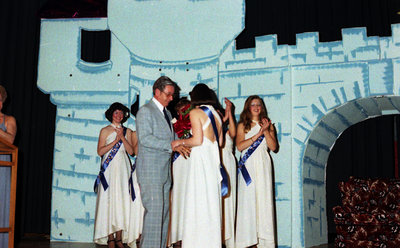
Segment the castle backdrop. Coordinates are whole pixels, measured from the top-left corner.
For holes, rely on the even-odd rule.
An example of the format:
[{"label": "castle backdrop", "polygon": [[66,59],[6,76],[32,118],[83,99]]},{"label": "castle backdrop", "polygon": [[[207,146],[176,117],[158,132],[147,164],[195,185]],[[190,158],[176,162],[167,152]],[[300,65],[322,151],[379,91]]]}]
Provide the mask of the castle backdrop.
[{"label": "castle backdrop", "polygon": [[[38,87],[44,92],[50,94],[52,103],[57,106],[52,193],[51,239],[75,242],[92,242],[96,194],[93,193],[93,183],[98,173],[100,158],[96,152],[98,135],[101,128],[108,124],[103,113],[112,102],[118,101],[128,106],[135,102],[138,94],[141,106],[152,97],[151,84],[161,75],[167,75],[177,82],[181,88],[181,95],[186,95],[198,83],[205,83],[217,92],[220,99],[227,97],[235,104],[237,118],[243,107],[244,101],[249,95],[258,94],[264,99],[270,117],[277,128],[280,152],[272,155],[274,163],[278,237],[279,247],[307,247],[327,243],[327,234],[325,177],[326,165],[329,153],[339,135],[348,127],[365,119],[386,114],[400,113],[400,77],[400,24],[392,25],[392,37],[367,37],[365,28],[342,29],[342,41],[319,43],[318,33],[298,33],[296,45],[277,45],[277,35],[257,36],[255,48],[239,50],[235,47],[235,38],[244,28],[245,4],[243,0],[205,0],[201,1],[181,0],[147,1],[143,0],[108,0],[108,18],[54,19],[42,19],[38,75]],[[110,59],[99,63],[88,62],[82,59],[82,33],[110,30]],[[128,127],[135,129],[135,121],[132,117],[128,122]]]}]

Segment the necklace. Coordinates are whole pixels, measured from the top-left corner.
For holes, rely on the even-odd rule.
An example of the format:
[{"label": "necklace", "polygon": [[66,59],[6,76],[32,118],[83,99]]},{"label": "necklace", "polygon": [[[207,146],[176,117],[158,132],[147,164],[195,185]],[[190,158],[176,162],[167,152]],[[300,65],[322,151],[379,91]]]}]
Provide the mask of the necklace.
[{"label": "necklace", "polygon": [[118,126],[112,123],[110,125],[115,128],[120,128],[121,126],[122,125],[118,125]]}]

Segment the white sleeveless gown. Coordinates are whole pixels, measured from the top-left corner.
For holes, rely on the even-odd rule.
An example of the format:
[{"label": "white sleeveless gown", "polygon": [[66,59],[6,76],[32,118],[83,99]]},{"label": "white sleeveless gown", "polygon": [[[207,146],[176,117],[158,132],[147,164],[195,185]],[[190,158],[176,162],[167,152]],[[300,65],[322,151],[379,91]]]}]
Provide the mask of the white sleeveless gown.
[{"label": "white sleeveless gown", "polygon": [[234,229],[236,213],[236,184],[237,166],[235,157],[233,153],[233,141],[227,132],[225,135],[225,145],[222,151],[222,162],[227,172],[229,179],[229,194],[223,198],[223,212],[224,210],[223,233],[224,241],[226,248],[235,248],[235,233]]},{"label": "white sleeveless gown", "polygon": [[[133,175],[133,181],[136,198],[133,203],[129,191],[128,183],[130,175],[130,162],[123,143],[105,171],[105,177],[109,186],[105,192],[101,184],[98,185],[94,231],[94,242],[103,245],[107,244],[109,234],[122,230],[122,242],[127,244],[131,247],[136,247],[136,240],[141,232],[142,228],[143,217],[144,209],[141,202],[140,192],[136,177],[136,169]],[[115,140],[116,132],[112,132],[106,139],[106,145]],[[102,163],[108,157],[109,151],[103,157]]]},{"label": "white sleeveless gown", "polygon": [[[273,184],[271,160],[265,138],[248,159],[245,164],[253,182],[247,186],[241,173],[238,174],[238,189],[236,239],[236,248],[242,248],[257,244],[258,248],[275,248],[276,244],[275,239],[274,212],[274,203]],[[257,124],[244,136],[246,140],[257,133],[261,127]],[[247,149],[242,152],[242,156],[246,153]]]},{"label": "white sleeveless gown", "polygon": [[183,232],[183,226],[185,199],[186,186],[187,176],[188,169],[190,165],[191,158],[189,156],[186,160],[181,154],[172,164],[172,170],[173,184],[171,192],[170,223],[170,229],[168,241],[168,246],[182,240]]},{"label": "white sleeveless gown", "polygon": [[[220,174],[220,168],[219,149],[217,141],[212,142],[204,136],[202,145],[192,148],[190,158],[191,162],[188,169],[186,188],[185,206],[184,213],[182,247],[187,248],[218,248],[222,246],[221,231],[221,182],[222,178]],[[207,106],[213,113],[215,118],[221,123],[219,116],[211,106]],[[203,127],[203,131],[210,124],[208,120]]]}]

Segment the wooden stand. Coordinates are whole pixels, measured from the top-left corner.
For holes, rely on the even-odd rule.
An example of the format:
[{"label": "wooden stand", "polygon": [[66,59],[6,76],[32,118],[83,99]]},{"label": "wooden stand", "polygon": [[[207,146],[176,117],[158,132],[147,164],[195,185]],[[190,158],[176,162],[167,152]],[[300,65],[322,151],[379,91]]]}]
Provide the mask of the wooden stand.
[{"label": "wooden stand", "polygon": [[11,167],[11,179],[10,196],[10,200],[9,205],[10,203],[9,218],[9,227],[0,227],[0,233],[8,233],[8,248],[13,248],[14,246],[15,221],[15,216],[16,194],[17,172],[18,148],[12,144],[0,138],[0,155],[11,155],[11,161],[0,161],[0,167]]}]

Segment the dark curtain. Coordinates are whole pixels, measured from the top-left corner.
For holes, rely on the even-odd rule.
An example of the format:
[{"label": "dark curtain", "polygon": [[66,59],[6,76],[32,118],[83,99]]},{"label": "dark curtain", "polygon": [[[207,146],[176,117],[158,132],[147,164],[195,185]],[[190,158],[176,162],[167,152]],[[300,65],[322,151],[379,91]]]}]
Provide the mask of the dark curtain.
[{"label": "dark curtain", "polygon": [[[0,28],[2,35],[0,41],[0,83],[6,87],[9,95],[8,102],[4,109],[5,113],[12,115],[17,119],[18,131],[15,143],[19,148],[18,187],[17,198],[16,225],[16,240],[27,233],[49,233],[50,229],[51,184],[56,108],[51,103],[48,95],[41,92],[36,86],[37,76],[37,64],[39,43],[40,21],[37,13],[41,10],[42,16],[49,18],[64,17],[105,16],[106,12],[105,0],[51,0],[1,0],[0,5]],[[295,33],[319,31],[320,35],[320,41],[328,41],[341,40],[341,27],[367,27],[368,35],[387,36],[391,35],[390,23],[400,23],[400,15],[395,14],[400,10],[400,1],[396,0],[287,0],[272,1],[268,0],[246,0],[246,29],[237,37],[237,44],[238,48],[254,47],[254,37],[267,34],[278,34],[278,44],[295,44]]]},{"label": "dark curtain", "polygon": [[[3,110],[6,114],[13,115],[17,121],[17,135],[14,143],[19,147],[16,213],[16,233],[15,238],[17,242],[23,235],[31,233],[50,234],[51,190],[56,107],[50,101],[50,96],[41,92],[37,87],[37,73],[40,31],[40,17],[69,17],[73,15],[77,17],[105,16],[106,10],[105,0],[59,1],[35,0],[23,0],[11,1],[1,0],[0,5],[0,27],[2,35],[0,41],[0,84],[4,86],[9,94]],[[90,50],[85,54],[89,60],[99,60],[99,58],[91,55],[96,53]],[[96,37],[89,37],[88,42],[95,42]],[[105,46],[110,45],[106,38]]]},{"label": "dark curtain", "polygon": [[50,103],[49,95],[43,94],[36,86],[40,23],[36,13],[44,1],[32,0],[4,1],[0,2],[0,28],[2,35],[0,41],[0,82],[6,89],[9,95],[4,109],[5,113],[14,116],[17,121],[17,133],[15,144],[19,147],[16,213],[16,241],[23,233],[49,233],[50,227],[50,212],[52,168],[56,107]]},{"label": "dark curtain", "polygon": [[[327,165],[326,174],[327,208],[328,226],[328,230],[330,242],[333,242],[336,233],[332,210],[334,206],[342,205],[340,193],[338,187],[338,183],[342,181],[347,182],[350,176],[366,179],[370,178],[374,179],[379,178],[395,178],[395,149],[394,142],[395,138],[394,125],[395,121],[397,130],[399,126],[400,115],[388,115],[366,120],[352,126],[345,130],[337,140],[329,156]],[[396,136],[400,135],[397,132]]]},{"label": "dark curtain", "polygon": [[400,0],[290,0],[280,0],[276,1],[268,0],[246,0],[246,6],[245,29],[236,39],[238,48],[247,48],[255,46],[254,36],[273,34],[277,34],[278,44],[287,44],[294,45],[296,42],[296,34],[306,32],[319,32],[319,38],[321,42],[341,40],[341,29],[348,27],[367,27],[367,32],[368,36],[391,36],[391,23],[400,23],[400,17],[397,13],[400,9]]}]

